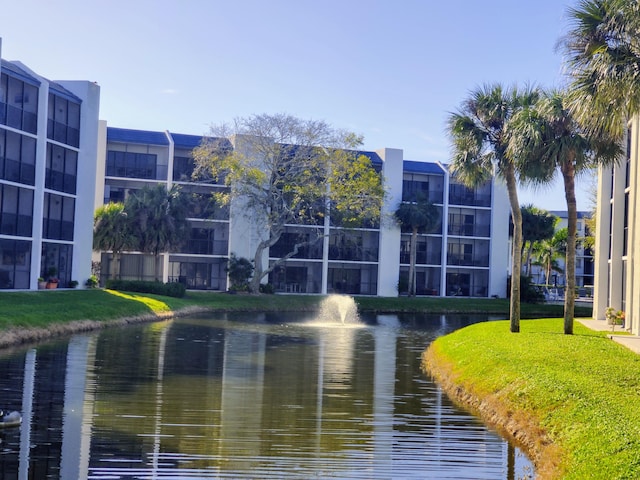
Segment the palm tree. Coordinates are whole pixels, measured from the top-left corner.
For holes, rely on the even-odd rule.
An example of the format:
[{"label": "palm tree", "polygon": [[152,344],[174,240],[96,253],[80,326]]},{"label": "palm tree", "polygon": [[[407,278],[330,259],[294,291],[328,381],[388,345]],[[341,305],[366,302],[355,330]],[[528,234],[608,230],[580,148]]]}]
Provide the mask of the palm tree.
[{"label": "palm tree", "polygon": [[568,234],[565,265],[566,289],[564,311],[564,334],[573,334],[576,247],[577,235],[577,206],[575,190],[575,179],[577,175],[593,168],[599,163],[604,164],[614,162],[621,153],[620,145],[614,138],[600,131],[582,128],[568,108],[568,100],[565,92],[555,91],[544,92],[541,99],[534,105],[522,110],[515,115],[512,123],[509,148],[510,155],[522,162],[521,171],[528,182],[539,185],[548,185],[559,171],[563,180],[568,216],[567,224]]},{"label": "palm tree", "polygon": [[134,228],[137,250],[154,255],[155,259],[154,276],[156,280],[160,281],[160,254],[174,249],[180,246],[187,236],[189,225],[187,219],[187,198],[181,194],[179,187],[175,185],[168,191],[162,183],[152,187],[146,187],[134,193],[127,198],[125,205],[125,209],[134,222]]},{"label": "palm tree", "polygon": [[111,202],[99,207],[94,214],[94,224],[93,247],[95,251],[112,251],[112,259],[110,273],[111,278],[118,279],[120,272],[120,254],[132,244],[133,240],[129,218],[125,210],[125,205],[120,202]]},{"label": "palm tree", "polygon": [[559,230],[549,239],[545,239],[535,242],[532,247],[532,252],[536,259],[533,264],[543,267],[545,275],[545,284],[550,285],[551,272],[555,271],[560,273],[564,271],[559,267],[558,259],[566,254],[566,249],[568,232],[566,227]]},{"label": "palm tree", "polygon": [[417,237],[418,233],[432,233],[437,226],[440,219],[440,211],[438,207],[432,203],[424,196],[418,196],[415,202],[401,202],[395,212],[395,217],[400,225],[411,229],[409,278],[408,293],[409,297],[415,296],[416,284],[415,273],[416,255]]},{"label": "palm tree", "polygon": [[514,114],[524,107],[532,104],[538,97],[537,91],[528,87],[521,90],[514,88],[504,88],[499,84],[483,86],[471,92],[469,97],[465,100],[457,113],[450,114],[448,121],[448,131],[453,143],[453,156],[450,170],[460,181],[468,186],[475,186],[488,182],[493,174],[502,178],[506,183],[514,226],[512,260],[510,308],[510,332],[520,332],[520,285],[522,234],[522,217],[517,193],[518,177],[517,164],[507,151],[509,124]]},{"label": "palm tree", "polygon": [[640,11],[635,1],[623,0],[580,0],[576,8],[570,8],[568,13],[572,25],[568,33],[561,39],[560,44],[566,55],[570,74],[572,81],[569,87],[569,100],[571,109],[579,120],[591,131],[605,130],[620,140],[626,127],[626,121],[634,115],[640,112],[640,78],[638,71],[640,64]]},{"label": "palm tree", "polygon": [[[537,242],[552,238],[554,234],[556,225],[559,219],[558,217],[549,213],[548,211],[540,209],[532,205],[526,205],[521,207],[523,231],[523,262],[525,265],[525,275],[530,276],[530,262],[533,245]],[[526,251],[526,259],[524,254]]]}]

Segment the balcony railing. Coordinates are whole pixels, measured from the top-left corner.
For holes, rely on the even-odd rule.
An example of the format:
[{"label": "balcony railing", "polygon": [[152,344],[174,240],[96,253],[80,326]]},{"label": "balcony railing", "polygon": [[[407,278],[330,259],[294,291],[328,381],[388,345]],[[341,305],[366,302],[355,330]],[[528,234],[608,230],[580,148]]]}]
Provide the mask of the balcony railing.
[{"label": "balcony railing", "polygon": [[448,235],[463,236],[490,237],[490,225],[466,224],[459,224],[456,223],[448,225]]},{"label": "balcony railing", "polygon": [[378,248],[363,248],[345,247],[329,246],[329,259],[332,260],[357,261],[371,261],[375,262],[378,261]]},{"label": "balcony railing", "polygon": [[[441,265],[441,253],[420,252],[416,252],[416,265]],[[410,253],[406,252],[401,252],[400,257],[400,264],[410,264]]]},{"label": "balcony railing", "polygon": [[491,194],[476,194],[468,192],[460,192],[450,191],[449,196],[449,203],[452,205],[459,205],[474,206],[487,207],[491,206]]},{"label": "balcony railing", "polygon": [[447,256],[447,265],[454,266],[464,266],[485,267],[489,267],[489,255],[456,254],[449,253]]}]

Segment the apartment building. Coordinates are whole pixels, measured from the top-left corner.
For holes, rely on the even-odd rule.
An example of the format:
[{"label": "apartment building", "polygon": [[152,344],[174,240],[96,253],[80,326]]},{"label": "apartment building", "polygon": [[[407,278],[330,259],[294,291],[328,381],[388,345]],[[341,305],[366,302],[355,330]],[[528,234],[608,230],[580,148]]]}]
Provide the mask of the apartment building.
[{"label": "apartment building", "polygon": [[[271,248],[265,262],[273,262],[287,252],[295,239],[322,228],[323,240],[301,251],[272,272],[268,280],[277,293],[302,293],[313,294],[342,293],[362,295],[397,296],[399,284],[408,271],[408,252],[409,232],[404,232],[390,219],[401,200],[413,200],[417,192],[425,193],[442,210],[441,221],[436,231],[420,235],[416,270],[417,294],[424,295],[485,297],[494,296],[505,297],[508,272],[508,231],[509,211],[506,190],[500,182],[491,182],[475,189],[466,188],[450,176],[442,164],[404,160],[402,150],[386,148],[372,152],[359,152],[369,157],[374,167],[383,174],[387,195],[380,224],[358,229],[346,229],[328,219],[324,224],[289,225],[278,243]],[[250,221],[231,206],[225,209],[215,208],[210,201],[211,193],[226,187],[220,184],[191,180],[194,164],[191,152],[202,140],[201,136],[109,127],[101,121],[96,206],[111,201],[122,201],[135,189],[160,183],[168,187],[179,183],[183,192],[196,200],[190,216],[190,236],[179,251],[164,255],[163,281],[180,281],[189,288],[222,291],[228,289],[225,267],[230,255],[252,258],[259,235]],[[153,258],[131,251],[123,256],[120,269],[121,278],[153,278]],[[104,251],[100,256],[103,279],[110,270],[111,254]],[[218,139],[236,148],[235,139]]]},{"label": "apartment building", "polygon": [[31,70],[20,62],[1,59],[0,64],[0,289],[9,290],[38,289],[38,278],[54,274],[63,288],[73,281],[83,283],[91,275],[92,233],[95,190],[99,99],[100,89],[95,83],[84,81],[51,81]]},{"label": "apartment building", "polygon": [[640,216],[638,192],[640,123],[637,116],[629,124],[626,136],[626,155],[622,162],[614,165],[598,168],[598,198],[595,243],[595,270],[593,319],[604,320],[606,308],[611,307],[625,312],[625,327],[636,335],[640,335],[640,264],[636,252],[640,252]]}]

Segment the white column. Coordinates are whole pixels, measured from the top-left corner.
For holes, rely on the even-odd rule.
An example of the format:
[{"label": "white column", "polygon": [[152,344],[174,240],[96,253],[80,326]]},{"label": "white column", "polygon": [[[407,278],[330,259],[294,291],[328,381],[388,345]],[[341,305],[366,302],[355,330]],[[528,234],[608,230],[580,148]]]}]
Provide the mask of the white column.
[{"label": "white column", "polygon": [[93,345],[93,337],[85,335],[76,335],[69,341],[67,355],[63,412],[61,460],[60,470],[61,478],[78,479],[87,478],[88,472],[90,453],[92,407],[93,399],[92,398],[85,412],[87,366],[92,363],[95,356]]},{"label": "white column", "polygon": [[19,468],[18,475],[19,480],[27,480],[29,476],[30,450],[31,429],[33,409],[33,399],[35,378],[36,362],[36,350],[33,349],[28,351],[25,357],[25,364],[23,386],[22,409],[22,424],[20,434]]},{"label": "white column", "polygon": [[394,396],[396,365],[396,350],[397,330],[393,324],[399,324],[397,317],[392,315],[379,315],[378,319],[379,325],[374,329],[375,347],[374,370],[374,388],[373,423],[374,427],[373,436],[373,452],[374,470],[385,471],[385,467],[389,465],[392,460],[393,446],[393,434]]},{"label": "white column", "polygon": [[386,198],[381,213],[379,247],[378,280],[378,296],[394,297],[398,296],[399,265],[401,237],[401,229],[394,220],[394,213],[402,199],[403,169],[403,150],[387,148],[376,151],[383,161],[383,173],[386,191]]},{"label": "white column", "polygon": [[640,185],[640,170],[638,163],[640,156],[640,123],[637,116],[632,123],[630,174],[628,221],[628,228],[629,236],[628,241],[626,290],[625,294],[626,306],[626,328],[631,327],[631,331],[635,336],[640,334],[640,284],[640,269],[638,263],[638,255],[640,251],[640,220],[640,193],[638,189]]}]

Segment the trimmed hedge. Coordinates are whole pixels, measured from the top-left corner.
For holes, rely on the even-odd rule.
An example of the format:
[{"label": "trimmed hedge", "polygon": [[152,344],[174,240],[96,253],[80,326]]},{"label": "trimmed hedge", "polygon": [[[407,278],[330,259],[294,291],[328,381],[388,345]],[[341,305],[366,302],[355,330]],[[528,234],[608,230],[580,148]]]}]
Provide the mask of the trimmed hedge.
[{"label": "trimmed hedge", "polygon": [[185,297],[186,287],[181,283],[176,282],[166,283],[155,281],[120,280],[116,279],[109,279],[106,283],[106,288],[112,290],[132,292],[143,293],[148,293],[179,298]]}]

